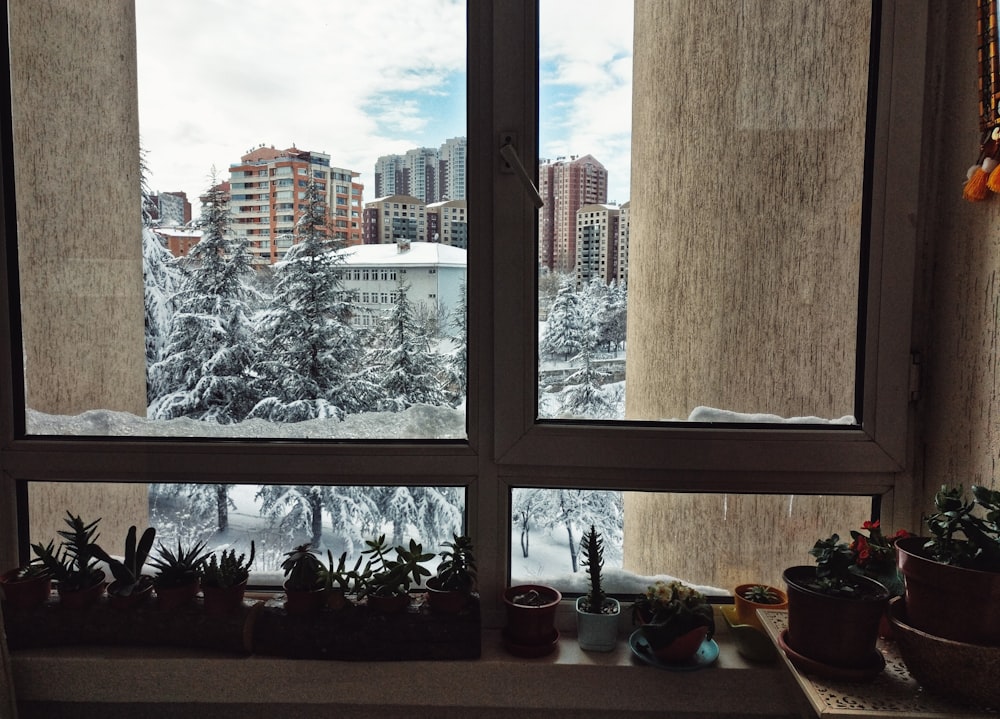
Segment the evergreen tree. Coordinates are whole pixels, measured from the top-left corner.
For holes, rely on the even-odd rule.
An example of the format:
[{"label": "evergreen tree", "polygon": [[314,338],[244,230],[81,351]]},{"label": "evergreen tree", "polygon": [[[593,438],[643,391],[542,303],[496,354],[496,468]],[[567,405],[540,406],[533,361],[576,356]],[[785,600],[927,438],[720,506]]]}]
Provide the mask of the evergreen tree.
[{"label": "evergreen tree", "polygon": [[213,524],[219,532],[228,530],[228,511],[237,507],[229,495],[229,490],[236,485],[230,484],[189,484],[166,483],[154,485],[150,493],[162,498],[181,499],[186,513],[197,519],[198,524],[206,527]]},{"label": "evergreen tree", "polygon": [[333,531],[346,543],[349,554],[357,538],[373,534],[379,523],[379,513],[374,488],[369,487],[314,485],[295,485],[291,486],[263,485],[254,496],[261,501],[261,515],[269,518],[282,530],[291,535],[304,532],[313,546],[318,547],[323,543],[323,513],[330,515]]},{"label": "evergreen tree", "polygon": [[561,408],[560,417],[596,419],[616,419],[617,407],[610,396],[602,388],[609,377],[594,360],[592,350],[586,349],[572,360],[579,363],[583,366],[567,378],[561,396]]},{"label": "evergreen tree", "polygon": [[182,287],[174,298],[176,310],[162,359],[150,368],[150,381],[155,397],[149,408],[149,415],[160,420],[183,416],[226,424],[242,421],[256,400],[250,382],[250,370],[255,354],[255,340],[250,321],[250,290],[248,284],[252,271],[250,255],[244,243],[229,236],[228,198],[214,177],[207,195],[206,212],[202,219],[203,237],[191,250]]},{"label": "evergreen tree", "polygon": [[568,489],[530,489],[513,489],[512,498],[512,521],[521,529],[521,543],[523,555],[528,557],[528,532],[531,525],[548,528],[557,527],[566,530],[572,571],[577,572],[578,533],[594,524],[605,538],[608,544],[613,546],[620,544],[623,532],[623,494],[619,491]]},{"label": "evergreen tree", "polygon": [[450,405],[459,406],[464,402],[467,396],[468,384],[467,379],[468,357],[468,327],[467,294],[466,285],[463,281],[459,291],[459,302],[454,308],[449,319],[452,326],[456,331],[455,337],[456,349],[448,355],[446,366],[446,384],[447,390],[451,396]]},{"label": "evergreen tree", "polygon": [[381,523],[392,523],[392,543],[401,544],[413,537],[427,546],[439,544],[460,533],[463,522],[464,495],[459,487],[413,486],[392,486],[376,488],[378,515]]},{"label": "evergreen tree", "polygon": [[256,369],[258,390],[263,398],[250,415],[284,423],[317,418],[343,418],[345,414],[370,409],[370,387],[367,378],[359,370],[360,344],[358,336],[350,322],[351,306],[343,288],[342,276],[344,260],[340,252],[344,243],[330,232],[327,207],[322,190],[314,180],[307,189],[307,205],[296,226],[296,241],[275,269],[273,297],[259,318],[262,353]]},{"label": "evergreen tree", "polygon": [[401,411],[415,404],[442,405],[447,404],[447,396],[442,386],[444,371],[442,357],[432,351],[430,339],[416,320],[412,304],[407,296],[408,286],[400,281],[394,296],[394,306],[391,314],[380,326],[378,344],[373,354],[375,364],[379,369],[381,379],[380,383],[385,395],[380,407],[381,411]]},{"label": "evergreen tree", "polygon": [[542,359],[566,360],[580,353],[589,341],[588,334],[588,320],[584,312],[580,298],[571,285],[565,284],[559,291],[548,314],[545,330],[539,345],[539,353]]}]

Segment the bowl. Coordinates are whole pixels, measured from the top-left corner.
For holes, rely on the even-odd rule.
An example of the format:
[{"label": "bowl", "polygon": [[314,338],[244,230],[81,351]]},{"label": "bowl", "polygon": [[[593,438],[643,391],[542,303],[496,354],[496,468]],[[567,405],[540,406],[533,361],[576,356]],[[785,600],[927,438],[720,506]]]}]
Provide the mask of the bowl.
[{"label": "bowl", "polygon": [[1000,708],[1000,684],[994,680],[1000,673],[1000,647],[965,643],[934,636],[908,625],[904,598],[896,597],[890,602],[889,615],[900,655],[914,679],[929,692],[946,699],[980,707]]}]

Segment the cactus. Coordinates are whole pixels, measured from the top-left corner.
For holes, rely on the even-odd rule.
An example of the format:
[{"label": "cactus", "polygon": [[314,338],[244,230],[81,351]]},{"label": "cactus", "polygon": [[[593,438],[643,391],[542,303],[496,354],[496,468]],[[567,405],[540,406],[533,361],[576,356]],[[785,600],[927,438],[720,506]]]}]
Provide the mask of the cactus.
[{"label": "cactus", "polygon": [[225,588],[240,584],[249,578],[249,569],[255,559],[255,544],[251,540],[251,550],[249,560],[244,552],[237,557],[234,549],[224,550],[218,555],[212,554],[200,569],[203,586]]},{"label": "cactus", "polygon": [[582,564],[588,571],[590,584],[590,588],[586,596],[586,612],[597,614],[602,613],[606,598],[602,585],[602,570],[604,562],[603,555],[603,538],[592,524],[590,530],[584,534],[581,540],[581,548]]},{"label": "cactus", "polygon": [[71,590],[88,588],[100,580],[101,572],[96,567],[97,558],[94,552],[95,542],[98,536],[96,529],[100,518],[86,525],[80,518],[67,511],[66,524],[70,527],[70,531],[63,530],[57,533],[64,539],[58,551],[54,550],[53,543],[49,542],[47,546],[40,543],[31,545],[37,557],[62,588]]}]

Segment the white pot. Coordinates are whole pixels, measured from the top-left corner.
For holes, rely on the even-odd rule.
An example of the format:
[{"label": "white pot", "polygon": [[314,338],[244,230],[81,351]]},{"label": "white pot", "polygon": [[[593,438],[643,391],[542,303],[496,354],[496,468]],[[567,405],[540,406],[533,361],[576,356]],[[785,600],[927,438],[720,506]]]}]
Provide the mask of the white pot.
[{"label": "white pot", "polygon": [[608,652],[613,650],[617,643],[620,612],[620,605],[618,600],[608,598],[614,605],[614,614],[597,614],[581,611],[580,604],[583,597],[579,597],[576,604],[577,612],[577,633],[579,645],[583,650]]}]

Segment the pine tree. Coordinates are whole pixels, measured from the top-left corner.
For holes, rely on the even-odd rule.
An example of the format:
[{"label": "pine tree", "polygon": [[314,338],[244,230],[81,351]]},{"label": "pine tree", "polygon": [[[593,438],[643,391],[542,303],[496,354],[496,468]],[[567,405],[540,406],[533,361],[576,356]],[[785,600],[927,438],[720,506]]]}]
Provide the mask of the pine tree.
[{"label": "pine tree", "polygon": [[214,178],[206,197],[206,214],[202,219],[203,237],[191,250],[182,288],[174,297],[176,309],[163,359],[151,366],[150,383],[156,397],[150,405],[149,416],[160,419],[169,419],[182,416],[225,424],[241,421],[256,401],[250,382],[250,370],[255,354],[255,338],[250,321],[250,291],[251,258],[243,241],[229,237],[227,195]]},{"label": "pine tree", "polygon": [[333,531],[342,539],[351,554],[356,538],[371,535],[379,524],[378,506],[375,495],[376,488],[369,487],[324,485],[295,485],[289,486],[263,485],[254,496],[261,501],[261,515],[269,518],[282,530],[291,534],[304,531],[313,547],[320,547],[323,541],[323,513],[330,515]]},{"label": "pine tree", "polygon": [[560,289],[549,312],[545,330],[539,345],[540,358],[565,360],[579,354],[588,342],[587,331],[588,322],[579,296],[571,286],[567,284]]},{"label": "pine tree", "polygon": [[263,398],[250,415],[284,423],[317,418],[343,418],[345,414],[370,409],[368,379],[359,371],[360,344],[358,335],[350,323],[351,307],[343,287],[342,276],[344,260],[339,251],[344,244],[330,232],[327,207],[321,187],[313,180],[307,190],[307,205],[296,226],[296,241],[275,269],[274,292],[269,305],[259,316],[262,353],[256,369],[258,390]]},{"label": "pine tree", "polygon": [[468,329],[467,294],[466,285],[463,281],[459,290],[459,302],[454,308],[449,319],[452,327],[456,330],[455,341],[457,345],[454,351],[448,355],[446,366],[446,383],[447,390],[451,397],[450,404],[457,407],[463,403],[467,397],[468,383],[467,379],[468,357]]}]

